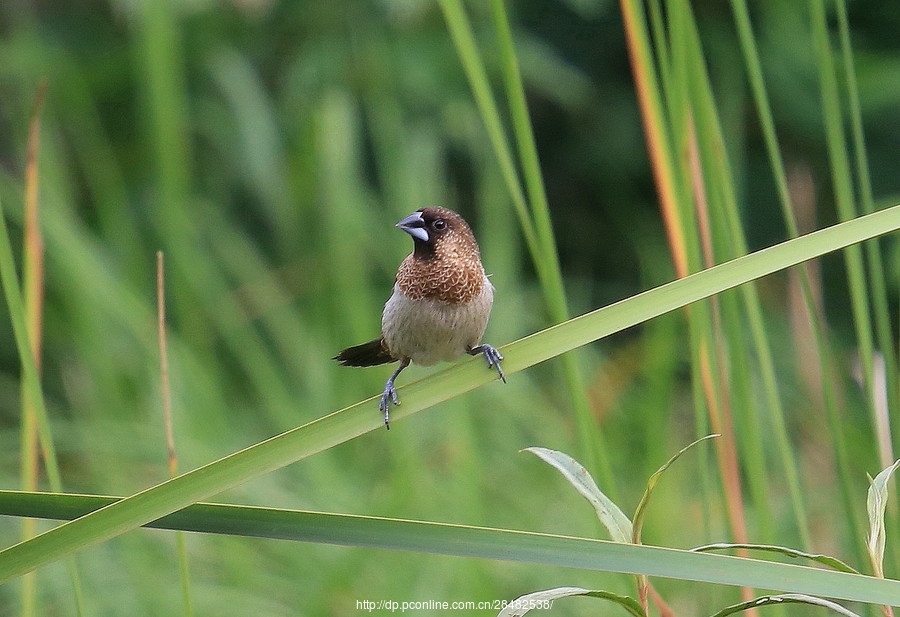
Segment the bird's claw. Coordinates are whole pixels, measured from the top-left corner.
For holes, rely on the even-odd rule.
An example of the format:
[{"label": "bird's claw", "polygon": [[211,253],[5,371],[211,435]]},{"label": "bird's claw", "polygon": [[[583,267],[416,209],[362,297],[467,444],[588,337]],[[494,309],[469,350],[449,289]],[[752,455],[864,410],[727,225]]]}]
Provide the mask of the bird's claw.
[{"label": "bird's claw", "polygon": [[503,357],[497,349],[488,344],[481,344],[480,350],[486,361],[489,368],[495,368],[501,381],[506,382],[505,375],[500,364],[503,359]]},{"label": "bird's claw", "polygon": [[384,423],[387,430],[390,430],[389,417],[390,406],[392,403],[397,406],[399,406],[400,402],[393,384],[387,384],[384,389],[380,397],[378,408],[383,413]]},{"label": "bird's claw", "polygon": [[390,430],[389,419],[389,412],[391,403],[397,406],[401,404],[394,386],[394,382],[400,372],[410,364],[410,358],[402,358],[399,365],[386,382],[379,400],[379,409],[383,414],[384,422],[386,429]]}]

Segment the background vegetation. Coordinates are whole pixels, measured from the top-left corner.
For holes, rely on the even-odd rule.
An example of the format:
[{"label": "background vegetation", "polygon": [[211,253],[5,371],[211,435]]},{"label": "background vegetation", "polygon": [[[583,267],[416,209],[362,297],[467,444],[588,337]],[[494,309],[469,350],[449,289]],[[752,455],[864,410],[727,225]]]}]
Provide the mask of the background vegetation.
[{"label": "background vegetation", "polygon": [[[37,84],[46,80],[39,165],[46,282],[41,371],[65,490],[125,496],[167,478],[155,332],[155,250],[165,251],[175,436],[180,470],[188,470],[377,392],[387,370],[343,370],[327,359],[341,347],[373,337],[396,265],[410,246],[392,222],[424,204],[458,208],[474,225],[498,293],[487,341],[503,344],[553,323],[502,178],[442,13],[431,2],[31,3],[14,0],[0,6],[0,196],[16,233],[21,230],[27,130]],[[589,507],[551,470],[519,449],[543,445],[591,461],[597,443],[581,430],[558,360],[456,399],[218,496],[219,501],[441,521],[590,536],[602,533]],[[616,3],[572,1],[511,3],[514,37],[529,103],[571,314],[578,314],[674,278]],[[843,256],[823,258],[812,280],[836,369],[823,378],[796,280],[778,274],[759,285],[803,507],[798,518],[767,405],[755,367],[736,365],[744,388],[732,406],[748,539],[833,554],[866,569],[862,549],[866,478],[882,468],[871,408],[852,374],[858,339]],[[358,600],[493,600],[564,584],[629,592],[628,577],[487,561],[252,539],[187,535],[191,598],[198,614],[352,614]],[[647,475],[707,429],[688,319],[675,312],[575,353],[609,473],[593,468],[602,488],[629,512],[640,497]],[[751,14],[800,229],[819,228],[838,219],[808,6],[804,3],[758,2]],[[787,235],[730,12],[724,4],[694,5],[750,249],[772,244]],[[900,133],[900,67],[896,45],[897,19],[887,2],[855,1],[849,14],[874,205],[900,201],[896,156]],[[140,530],[77,555],[85,605],[90,614],[171,614],[182,605],[174,535]],[[642,534],[646,543],[686,547],[734,538],[715,456],[701,447],[675,465],[658,488]],[[4,488],[20,486],[19,364],[11,329],[0,326],[0,472]],[[658,589],[681,614],[708,614],[740,598],[736,589],[659,581]],[[64,563],[41,568],[36,579],[39,614],[76,614]],[[501,61],[485,6],[467,6],[497,93]],[[897,328],[897,242],[883,244],[888,286],[884,317]],[[0,587],[0,613],[20,610],[20,581]],[[4,547],[20,538],[20,521],[4,517],[0,529]],[[896,534],[890,526],[887,575],[896,577]],[[826,408],[821,381],[834,383],[836,420]],[[572,615],[596,611],[595,603],[567,600]],[[732,320],[725,331],[740,336],[742,322]]]}]

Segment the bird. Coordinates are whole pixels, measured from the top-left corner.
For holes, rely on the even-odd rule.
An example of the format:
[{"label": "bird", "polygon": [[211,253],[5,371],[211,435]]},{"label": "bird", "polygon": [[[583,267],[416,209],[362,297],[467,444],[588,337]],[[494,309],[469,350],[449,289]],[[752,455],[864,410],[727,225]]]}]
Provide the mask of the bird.
[{"label": "bird", "polygon": [[378,407],[382,413],[386,428],[390,430],[390,405],[401,405],[393,382],[410,363],[425,366],[455,359],[464,354],[483,356],[489,368],[495,369],[500,380],[507,382],[500,363],[504,358],[496,348],[481,341],[491,312],[494,289],[483,268],[478,244],[470,227],[458,212],[443,207],[429,206],[416,211],[397,222],[395,226],[410,235],[413,241],[413,250],[401,263],[396,274],[392,292],[383,309],[380,336],[368,342],[346,348],[333,357],[343,366],[360,367],[399,362],[398,366],[387,380],[380,397]]}]

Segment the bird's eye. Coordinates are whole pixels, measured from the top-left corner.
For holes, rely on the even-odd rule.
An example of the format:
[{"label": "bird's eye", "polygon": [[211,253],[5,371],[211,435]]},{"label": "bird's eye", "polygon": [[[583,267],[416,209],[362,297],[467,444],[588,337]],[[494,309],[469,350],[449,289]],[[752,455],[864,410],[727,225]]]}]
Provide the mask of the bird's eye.
[{"label": "bird's eye", "polygon": [[443,219],[438,219],[433,222],[432,226],[434,230],[438,231],[442,231],[443,230],[447,227],[447,222]]}]

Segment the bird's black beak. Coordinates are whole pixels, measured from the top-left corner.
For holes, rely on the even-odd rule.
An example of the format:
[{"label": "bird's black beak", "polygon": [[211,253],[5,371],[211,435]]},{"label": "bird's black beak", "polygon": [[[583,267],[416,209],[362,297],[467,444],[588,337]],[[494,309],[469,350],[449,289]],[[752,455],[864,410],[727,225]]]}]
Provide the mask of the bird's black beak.
[{"label": "bird's black beak", "polygon": [[415,212],[396,223],[396,226],[412,236],[415,239],[427,243],[429,240],[429,235],[425,227],[425,223],[421,212]]}]

